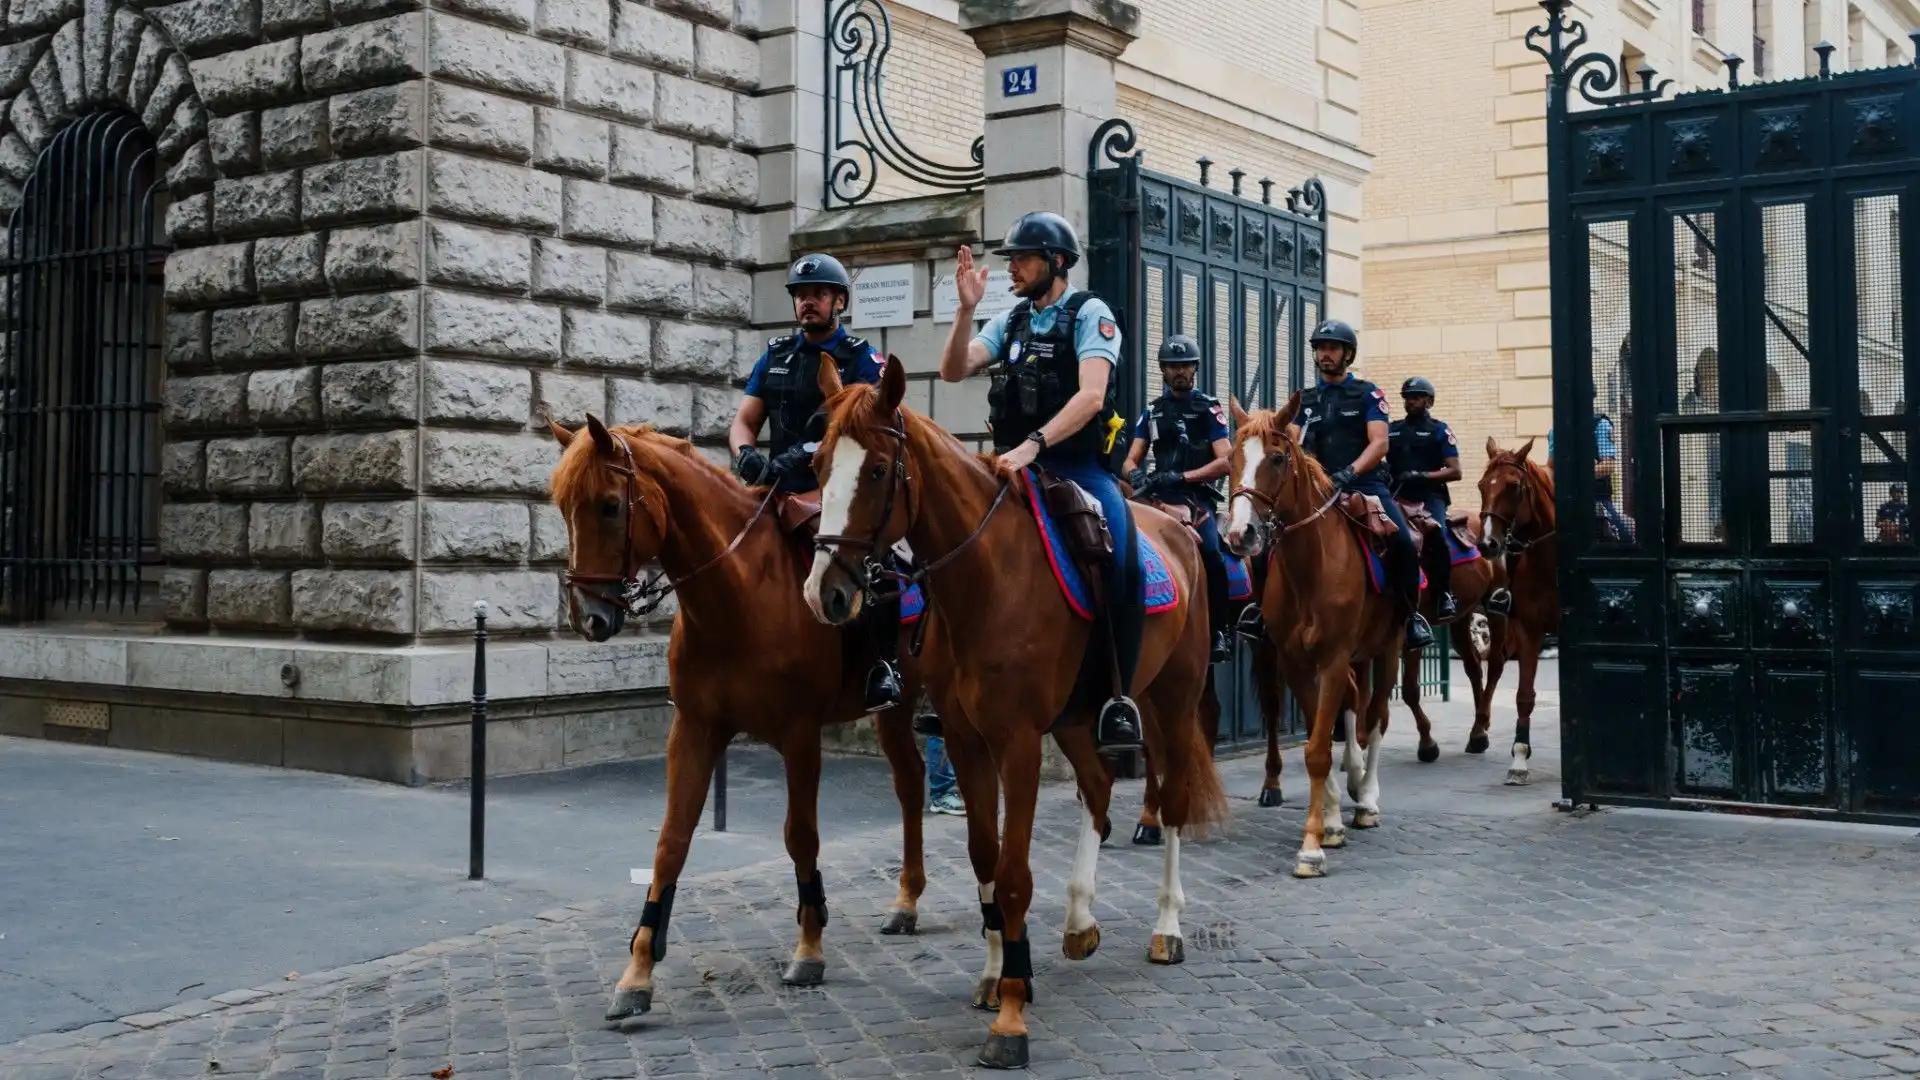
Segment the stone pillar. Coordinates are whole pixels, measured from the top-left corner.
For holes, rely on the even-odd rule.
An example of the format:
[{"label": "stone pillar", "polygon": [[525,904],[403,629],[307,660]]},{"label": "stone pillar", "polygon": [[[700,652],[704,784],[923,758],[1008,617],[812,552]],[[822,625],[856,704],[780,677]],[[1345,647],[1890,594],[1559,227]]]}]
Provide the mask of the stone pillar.
[{"label": "stone pillar", "polygon": [[[1140,11],[1125,0],[960,0],[960,23],[985,56],[984,87],[986,110],[984,237],[993,244],[1020,213],[1039,208],[1063,214],[1085,238],[1088,224],[1086,176],[1087,146],[1098,126],[1116,114],[1115,60],[1139,34]],[[1007,95],[1007,72],[1033,66],[1032,92]]]}]

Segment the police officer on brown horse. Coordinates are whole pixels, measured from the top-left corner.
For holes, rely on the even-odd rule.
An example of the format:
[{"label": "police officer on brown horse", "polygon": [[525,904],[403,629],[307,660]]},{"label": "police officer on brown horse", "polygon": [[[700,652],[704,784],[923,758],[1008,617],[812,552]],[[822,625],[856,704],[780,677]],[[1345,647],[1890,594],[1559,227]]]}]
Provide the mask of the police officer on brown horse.
[{"label": "police officer on brown horse", "polygon": [[[817,383],[820,358],[831,357],[844,384],[879,382],[884,368],[871,344],[847,333],[840,320],[850,303],[851,278],[841,262],[825,254],[805,254],[791,266],[787,282],[800,332],[771,339],[749,375],[728,439],[735,452],[734,471],[747,484],[773,484],[781,492],[797,494],[818,490],[811,459],[825,433],[824,399]],[[878,712],[899,704],[902,692],[897,665],[899,598],[869,607],[865,618],[877,657],[866,682],[865,711]],[[755,445],[762,425],[770,425],[769,450],[765,454]],[[891,560],[890,552],[881,552],[883,562]]]},{"label": "police officer on brown horse", "polygon": [[1388,462],[1396,498],[1423,506],[1438,527],[1431,542],[1439,547],[1428,560],[1431,582],[1437,594],[1436,617],[1443,622],[1458,614],[1457,600],[1450,591],[1451,553],[1447,548],[1445,534],[1450,497],[1447,484],[1462,478],[1455,436],[1447,424],[1430,414],[1436,391],[1431,381],[1416,375],[1403,382],[1402,394],[1406,417],[1390,424]]}]

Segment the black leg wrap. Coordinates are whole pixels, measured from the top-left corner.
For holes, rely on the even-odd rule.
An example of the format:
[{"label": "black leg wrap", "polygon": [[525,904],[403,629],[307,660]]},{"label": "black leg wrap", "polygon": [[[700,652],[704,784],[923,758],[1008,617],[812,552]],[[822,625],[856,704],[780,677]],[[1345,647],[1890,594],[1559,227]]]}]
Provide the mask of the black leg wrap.
[{"label": "black leg wrap", "polygon": [[[657,963],[664,959],[666,952],[668,929],[676,886],[671,884],[663,888],[658,900],[646,900],[638,927],[653,930],[650,951],[652,960]],[[635,940],[639,933],[636,929]]]},{"label": "black leg wrap", "polygon": [[1023,981],[1027,1003],[1032,1004],[1034,1000],[1033,973],[1031,964],[1030,941],[1024,938],[1018,941],[1003,941],[1002,979],[1015,979]]},{"label": "black leg wrap", "polygon": [[983,938],[989,931],[1004,932],[1004,918],[1001,910],[996,902],[986,902],[980,904],[980,908],[983,922],[982,929]]},{"label": "black leg wrap", "polygon": [[796,921],[800,922],[808,906],[817,909],[821,925],[824,929],[828,922],[828,914],[823,885],[817,869],[811,880],[800,880],[796,874],[799,898],[799,902],[796,914]]}]

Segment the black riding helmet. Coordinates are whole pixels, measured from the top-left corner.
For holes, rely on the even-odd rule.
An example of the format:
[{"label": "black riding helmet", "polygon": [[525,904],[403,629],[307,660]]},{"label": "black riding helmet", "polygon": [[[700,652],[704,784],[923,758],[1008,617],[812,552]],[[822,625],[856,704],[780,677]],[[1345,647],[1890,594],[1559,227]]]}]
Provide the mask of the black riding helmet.
[{"label": "black riding helmet", "polygon": [[1335,319],[1323,321],[1315,330],[1309,339],[1309,345],[1316,345],[1324,341],[1344,344],[1356,353],[1358,348],[1357,334],[1351,326],[1343,321]]},{"label": "black riding helmet", "polygon": [[1009,226],[1003,244],[993,250],[993,254],[1003,256],[1024,252],[1039,252],[1050,257],[1054,252],[1064,256],[1063,269],[1071,269],[1081,258],[1081,247],[1076,233],[1071,224],[1060,215],[1046,211],[1033,211],[1020,216]]},{"label": "black riding helmet", "polygon": [[1184,334],[1174,334],[1167,338],[1160,348],[1157,361],[1162,365],[1175,364],[1198,364],[1201,359],[1201,349],[1193,338]]},{"label": "black riding helmet", "polygon": [[850,297],[851,281],[850,276],[842,263],[830,255],[813,253],[804,255],[791,266],[786,284],[787,290],[791,293],[794,288],[810,285],[824,285],[837,288]]},{"label": "black riding helmet", "polygon": [[1424,395],[1431,399],[1437,397],[1434,385],[1427,378],[1420,376],[1415,376],[1407,379],[1403,384],[1401,390],[1402,396]]}]

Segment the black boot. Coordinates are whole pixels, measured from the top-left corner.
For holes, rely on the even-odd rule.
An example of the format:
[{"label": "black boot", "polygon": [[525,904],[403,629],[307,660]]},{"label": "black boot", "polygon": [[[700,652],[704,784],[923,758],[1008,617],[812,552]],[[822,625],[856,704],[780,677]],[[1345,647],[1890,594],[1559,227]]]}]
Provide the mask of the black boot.
[{"label": "black boot", "polygon": [[1207,583],[1210,616],[1214,631],[1212,636],[1210,656],[1211,662],[1218,663],[1228,659],[1231,654],[1229,638],[1224,628],[1224,615],[1230,603],[1228,596],[1227,569],[1224,557],[1217,547],[1212,547],[1202,541],[1201,552]]},{"label": "black boot", "polygon": [[1424,648],[1433,644],[1435,640],[1432,630],[1426,619],[1416,610],[1409,615],[1406,629],[1405,648],[1409,650]]},{"label": "black boot", "polygon": [[1139,749],[1143,746],[1142,720],[1137,707],[1128,694],[1132,686],[1143,636],[1145,615],[1141,585],[1143,574],[1138,546],[1133,540],[1131,523],[1126,531],[1124,547],[1115,551],[1115,569],[1122,572],[1110,576],[1108,618],[1121,694],[1109,700],[1101,709],[1095,729],[1096,744],[1103,750]]},{"label": "black boot", "polygon": [[1210,659],[1211,663],[1220,663],[1230,659],[1232,652],[1230,637],[1226,630],[1214,630],[1212,637]]},{"label": "black boot", "polygon": [[877,659],[866,677],[864,710],[870,715],[899,705],[903,691],[897,667],[897,658],[901,611],[900,599],[896,598],[878,605],[871,612],[871,641]]}]

